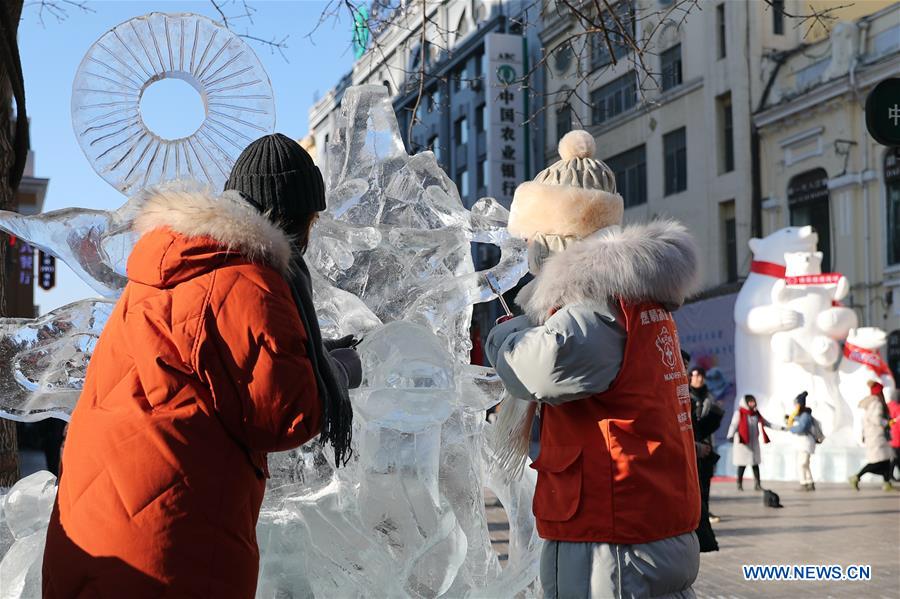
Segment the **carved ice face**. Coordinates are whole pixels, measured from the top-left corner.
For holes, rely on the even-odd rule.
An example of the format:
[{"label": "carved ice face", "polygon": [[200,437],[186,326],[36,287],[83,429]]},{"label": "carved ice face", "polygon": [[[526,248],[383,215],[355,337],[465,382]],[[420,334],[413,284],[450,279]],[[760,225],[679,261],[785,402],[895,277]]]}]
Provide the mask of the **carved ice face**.
[{"label": "carved ice face", "polygon": [[749,245],[755,260],[769,262],[784,265],[784,255],[788,252],[816,252],[818,236],[810,225],[801,227],[787,227],[774,232],[762,239],[754,238],[749,241]]},{"label": "carved ice face", "polygon": [[784,256],[787,276],[798,276],[814,274],[820,274],[823,256],[823,252],[786,252]]}]

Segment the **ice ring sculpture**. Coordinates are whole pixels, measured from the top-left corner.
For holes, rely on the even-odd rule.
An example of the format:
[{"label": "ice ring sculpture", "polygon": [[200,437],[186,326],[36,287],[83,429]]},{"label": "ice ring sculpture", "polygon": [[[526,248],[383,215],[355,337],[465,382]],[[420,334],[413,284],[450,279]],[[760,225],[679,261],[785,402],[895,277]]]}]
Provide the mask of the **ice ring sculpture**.
[{"label": "ice ring sculpture", "polygon": [[[275,118],[274,98],[268,76],[254,53],[238,36],[208,18],[194,14],[153,13],[123,22],[105,34],[88,50],[75,75],[71,104],[74,131],[81,147],[98,174],[114,187],[127,194],[146,186],[189,177],[221,190],[235,159],[248,143],[274,130]],[[191,136],[168,140],[149,129],[142,116],[140,106],[143,94],[155,82],[168,78],[180,79],[191,85],[201,97],[205,112],[203,123]]]}]

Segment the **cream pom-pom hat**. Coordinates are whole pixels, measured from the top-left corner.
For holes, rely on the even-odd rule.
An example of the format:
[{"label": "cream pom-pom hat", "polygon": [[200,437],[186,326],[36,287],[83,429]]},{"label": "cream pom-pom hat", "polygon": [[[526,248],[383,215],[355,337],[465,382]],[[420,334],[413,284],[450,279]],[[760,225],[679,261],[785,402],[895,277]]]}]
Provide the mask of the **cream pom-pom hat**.
[{"label": "cream pom-pom hat", "polygon": [[583,238],[606,226],[622,224],[624,206],[623,199],[616,191],[615,175],[606,164],[594,158],[596,148],[594,138],[585,130],[572,130],[560,140],[558,149],[561,160],[542,171],[531,181],[523,183],[516,189],[511,207],[508,229],[511,234],[519,238],[528,239],[538,234]]}]

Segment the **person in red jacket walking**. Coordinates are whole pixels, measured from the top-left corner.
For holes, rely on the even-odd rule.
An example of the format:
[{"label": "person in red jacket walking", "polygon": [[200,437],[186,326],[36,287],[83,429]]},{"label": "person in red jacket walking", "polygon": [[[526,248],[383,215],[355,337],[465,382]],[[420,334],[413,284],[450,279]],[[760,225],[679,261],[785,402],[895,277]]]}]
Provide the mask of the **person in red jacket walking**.
[{"label": "person in red jacket walking", "polygon": [[890,420],[890,442],[893,453],[893,458],[891,464],[891,473],[893,480],[900,481],[900,474],[894,475],[895,471],[900,471],[900,392],[893,390],[892,398],[888,405]]},{"label": "person in red jacket walking", "polygon": [[698,260],[695,246],[683,225],[668,221],[622,227],[623,206],[612,171],[594,156],[594,138],[585,131],[572,131],[559,142],[561,160],[516,189],[509,219],[509,233],[528,241],[529,269],[536,277],[516,298],[525,313],[493,328],[485,352],[512,397],[540,404],[540,453],[532,466],[538,473],[533,508],[539,534],[545,541],[540,566],[545,598],[693,596],[691,587],[699,568],[699,545],[695,533],[700,517],[700,497],[688,382],[672,313],[694,287]]},{"label": "person in red jacket walking", "polygon": [[360,383],[359,358],[347,347],[330,353],[323,349],[302,254],[317,212],[325,208],[322,177],[305,150],[284,135],[271,135],[252,143],[239,157],[222,197],[176,187],[147,191],[134,226],[141,236],[127,262],[128,282],[94,350],[82,394],[69,424],[57,497],[47,535],[43,566],[44,598],[112,598],[205,597],[251,599],[255,594],[259,562],[255,529],[268,475],[266,453],[291,449],[320,434],[332,445],[338,463],[348,458],[352,418],[347,389]]}]

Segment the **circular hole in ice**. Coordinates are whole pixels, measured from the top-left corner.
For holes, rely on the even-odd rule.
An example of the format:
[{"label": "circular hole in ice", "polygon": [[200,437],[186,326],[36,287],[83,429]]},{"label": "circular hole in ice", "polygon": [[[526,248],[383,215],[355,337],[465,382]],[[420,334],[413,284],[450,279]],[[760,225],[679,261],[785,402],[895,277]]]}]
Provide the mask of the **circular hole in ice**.
[{"label": "circular hole in ice", "polygon": [[164,77],[145,88],[141,94],[140,109],[141,117],[149,130],[163,139],[173,140],[191,136],[201,127],[206,117],[206,110],[200,92],[189,82],[176,77]]}]

